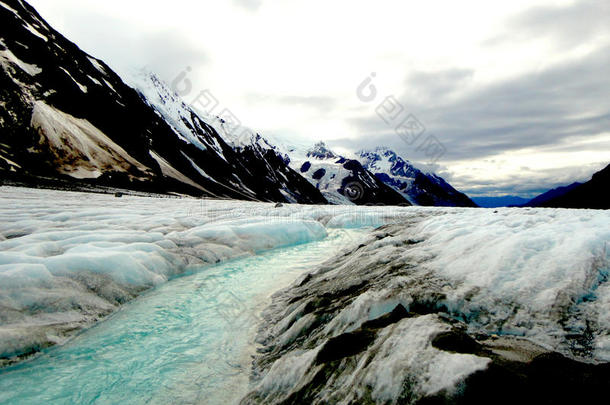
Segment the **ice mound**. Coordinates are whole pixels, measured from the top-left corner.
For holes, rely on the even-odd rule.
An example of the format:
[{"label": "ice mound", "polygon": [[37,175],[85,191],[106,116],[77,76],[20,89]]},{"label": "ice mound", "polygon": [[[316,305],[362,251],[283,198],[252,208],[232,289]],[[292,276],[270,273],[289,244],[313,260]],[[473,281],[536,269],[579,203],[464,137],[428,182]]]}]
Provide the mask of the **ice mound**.
[{"label": "ice mound", "polygon": [[143,198],[132,196],[118,198],[108,195],[38,190],[3,187],[0,201],[0,357],[5,359],[37,351],[46,346],[62,342],[74,332],[110,313],[148,288],[165,282],[189,269],[257,253],[274,248],[311,242],[327,237],[326,226],[341,226],[348,218],[351,226],[381,225],[385,219],[381,208],[371,208],[354,212],[341,207],[319,207],[292,205],[275,208],[273,204],[170,198]]},{"label": "ice mound", "polygon": [[[610,352],[603,348],[610,332],[608,276],[610,272],[610,214],[605,211],[571,210],[536,210],[507,209],[498,211],[482,210],[476,215],[446,215],[441,221],[437,216],[422,223],[413,230],[424,242],[406,256],[415,259],[431,257],[421,266],[452,282],[456,287],[447,294],[447,306],[470,320],[472,327],[479,327],[494,333],[533,337],[540,343],[554,347],[565,345],[576,354],[593,350],[600,359],[610,360]],[[595,344],[582,340],[564,341],[568,335],[588,335]]]}]

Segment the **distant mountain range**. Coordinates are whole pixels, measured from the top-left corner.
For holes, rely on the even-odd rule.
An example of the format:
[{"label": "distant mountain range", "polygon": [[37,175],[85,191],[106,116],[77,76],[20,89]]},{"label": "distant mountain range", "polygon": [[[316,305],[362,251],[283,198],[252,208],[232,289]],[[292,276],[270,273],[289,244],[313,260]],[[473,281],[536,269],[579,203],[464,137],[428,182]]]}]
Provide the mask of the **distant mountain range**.
[{"label": "distant mountain range", "polygon": [[555,188],[548,191],[532,199],[527,199],[516,196],[484,197],[475,197],[471,199],[481,207],[492,208],[510,206],[531,207],[570,208],[610,209],[610,164],[606,168],[594,174],[589,182],[583,183],[576,182],[569,185]]},{"label": "distant mountain range", "polygon": [[392,205],[412,205],[409,201],[364,167],[360,161],[353,159],[349,159],[334,153],[323,142],[319,142],[303,154],[298,153],[294,148],[289,154],[291,167],[298,171],[321,191],[329,201],[340,204],[353,203],[358,205],[383,203],[385,201]]},{"label": "distant mountain range", "polygon": [[517,196],[509,195],[504,196],[500,196],[496,197],[492,196],[478,197],[472,197],[472,199],[475,203],[481,207],[486,208],[494,208],[512,206],[520,206],[528,203],[530,199]]},{"label": "distant mountain range", "polygon": [[590,180],[583,184],[573,184],[564,188],[559,195],[555,195],[551,198],[543,201],[536,206],[544,207],[565,208],[580,208],[603,209],[610,209],[610,164],[602,170],[594,174]]},{"label": "distant mountain range", "polygon": [[564,195],[574,189],[582,185],[582,183],[575,182],[567,186],[559,187],[550,190],[520,205],[531,207],[540,207],[556,198],[558,198]]},{"label": "distant mountain range", "polygon": [[273,143],[253,131],[244,131],[237,137],[226,126],[224,121],[191,108],[152,72],[142,72],[126,79],[129,85],[103,62],[85,53],[55,30],[28,3],[17,0],[3,0],[0,4],[0,106],[0,178],[22,184],[59,186],[73,188],[107,187],[218,198],[313,204],[355,204],[475,206],[472,201],[435,174],[422,171],[393,151],[383,148],[360,152],[354,159],[338,155],[322,143],[314,145],[287,145],[282,141]]},{"label": "distant mountain range", "polygon": [[441,206],[476,207],[475,203],[464,194],[458,191],[438,175],[420,170],[407,160],[402,158],[395,152],[387,148],[381,147],[371,151],[360,151],[358,155],[366,169],[374,173],[376,177],[400,193],[413,204],[425,206]]}]

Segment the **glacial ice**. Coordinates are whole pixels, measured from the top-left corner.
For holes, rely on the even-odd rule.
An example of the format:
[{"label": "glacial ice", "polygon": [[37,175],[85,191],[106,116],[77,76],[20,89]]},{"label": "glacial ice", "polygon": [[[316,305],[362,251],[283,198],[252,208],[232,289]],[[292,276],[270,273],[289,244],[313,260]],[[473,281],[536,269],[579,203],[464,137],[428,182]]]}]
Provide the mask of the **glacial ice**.
[{"label": "glacial ice", "polygon": [[[3,187],[0,199],[0,320],[0,357],[10,357],[62,341],[74,331],[86,326],[117,309],[119,305],[135,297],[143,290],[162,283],[194,266],[199,266],[255,254],[278,247],[300,244],[323,239],[327,234],[325,225],[333,215],[347,215],[344,210],[328,207],[287,206],[275,209],[273,204],[187,199],[144,198],[128,196],[118,199],[110,195],[49,191]],[[372,209],[367,213],[352,213],[352,222],[379,223],[380,209]],[[51,320],[43,314],[56,314]]]},{"label": "glacial ice", "polygon": [[[0,357],[11,357],[63,342],[77,330],[89,326],[146,290],[192,269],[236,258],[252,257],[271,249],[323,240],[336,229],[378,227],[365,244],[354,243],[294,282],[293,286],[276,294],[272,305],[268,308],[258,341],[280,357],[272,363],[261,362],[255,369],[260,380],[254,390],[259,399],[277,399],[305,381],[301,379],[321,366],[315,365],[317,353],[328,339],[358,330],[365,323],[388,314],[400,304],[409,311],[420,305],[463,322],[472,334],[520,336],[551,350],[592,361],[610,361],[610,215],[607,211],[509,208],[495,210],[456,208],[321,206],[284,205],[184,198],[150,198],[2,187],[0,197]],[[377,332],[372,349],[333,380],[338,393],[346,386],[356,394],[366,389],[376,402],[395,401],[405,378],[404,367],[419,370],[410,382],[415,393],[428,394],[452,389],[471,373],[486,367],[488,359],[474,355],[443,352],[430,347],[430,340],[447,327],[435,313],[401,320]],[[320,319],[312,308],[329,312]],[[334,296],[330,304],[316,294]],[[296,368],[304,372],[287,372]]]},{"label": "glacial ice", "polygon": [[[589,363],[609,361],[610,326],[608,319],[610,215],[606,211],[541,209],[439,209],[414,207],[409,209],[415,216],[404,216],[395,223],[378,228],[364,243],[320,266],[301,278],[290,288],[277,293],[273,304],[265,312],[258,340],[264,347],[255,362],[253,375],[258,376],[257,384],[242,403],[278,403],[288,399],[324,403],[348,404],[370,398],[377,403],[411,403],[426,396],[449,395],[472,373],[486,368],[491,359],[481,354],[453,353],[432,347],[433,338],[458,326],[480,339],[512,338],[511,344],[524,346],[528,340],[539,353],[552,351]],[[334,362],[316,361],[317,354],[333,339],[342,339],[344,347],[358,347],[359,340],[372,334],[372,343]],[[405,319],[396,319],[381,327],[364,326],[387,316],[402,305],[409,314]],[[287,365],[298,365],[300,372],[293,374],[286,371]]]},{"label": "glacial ice", "polygon": [[213,266],[196,267],[186,274],[145,293],[99,324],[84,331],[60,346],[51,348],[33,359],[0,370],[0,404],[83,403],[160,404],[234,404],[247,392],[250,363],[256,348],[253,344],[260,312],[269,302],[270,293],[291,283],[293,279],[311,267],[325,260],[329,253],[341,248],[346,241],[363,237],[365,230],[337,230],[330,230],[328,238],[310,243],[286,247]]}]

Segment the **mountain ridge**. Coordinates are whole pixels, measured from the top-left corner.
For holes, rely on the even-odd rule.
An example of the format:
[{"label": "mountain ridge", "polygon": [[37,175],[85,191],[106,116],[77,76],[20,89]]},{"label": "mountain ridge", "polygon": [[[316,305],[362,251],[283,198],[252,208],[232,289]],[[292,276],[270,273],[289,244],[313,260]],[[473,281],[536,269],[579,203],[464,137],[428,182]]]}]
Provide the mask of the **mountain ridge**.
[{"label": "mountain ridge", "polygon": [[375,174],[379,179],[390,186],[415,205],[430,206],[446,206],[473,207],[477,206],[469,197],[455,189],[441,177],[433,173],[425,172],[417,168],[409,161],[401,157],[395,152],[385,147],[379,147],[373,150],[361,150],[357,154],[363,161],[364,167]]},{"label": "mountain ridge", "polygon": [[[148,99],[127,84],[103,62],[87,54],[55,30],[28,3],[12,0],[5,0],[0,5],[0,20],[4,23],[0,41],[0,99],[5,107],[0,112],[0,173],[4,178],[35,184],[42,178],[87,185],[109,186],[155,192],[277,202],[328,203],[319,192],[279,160],[263,160],[260,155],[245,156],[237,152],[223,140],[216,130],[172,94],[166,93]],[[166,109],[180,105],[180,116],[171,116]],[[261,175],[252,173],[250,168],[272,167]]]},{"label": "mountain ridge", "polygon": [[590,180],[571,189],[559,196],[557,196],[541,204],[542,207],[557,208],[601,209],[610,209],[610,164],[603,169],[593,174]]}]

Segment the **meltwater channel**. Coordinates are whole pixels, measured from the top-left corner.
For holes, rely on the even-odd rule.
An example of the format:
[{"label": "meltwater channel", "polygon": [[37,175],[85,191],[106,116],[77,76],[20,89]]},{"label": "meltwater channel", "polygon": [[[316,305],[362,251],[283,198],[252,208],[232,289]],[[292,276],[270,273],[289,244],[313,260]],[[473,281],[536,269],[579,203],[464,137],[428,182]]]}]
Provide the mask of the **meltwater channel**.
[{"label": "meltwater channel", "polygon": [[342,247],[363,236],[365,230],[330,230],[328,237],[320,241],[278,249],[258,255],[192,271],[144,294],[102,322],[83,332],[62,346],[51,348],[32,360],[0,370],[0,404],[108,404],[112,403],[131,404],[229,404],[238,402],[248,391],[250,365],[255,349],[255,339],[258,319],[273,292],[287,286],[301,274],[333,256]]}]

